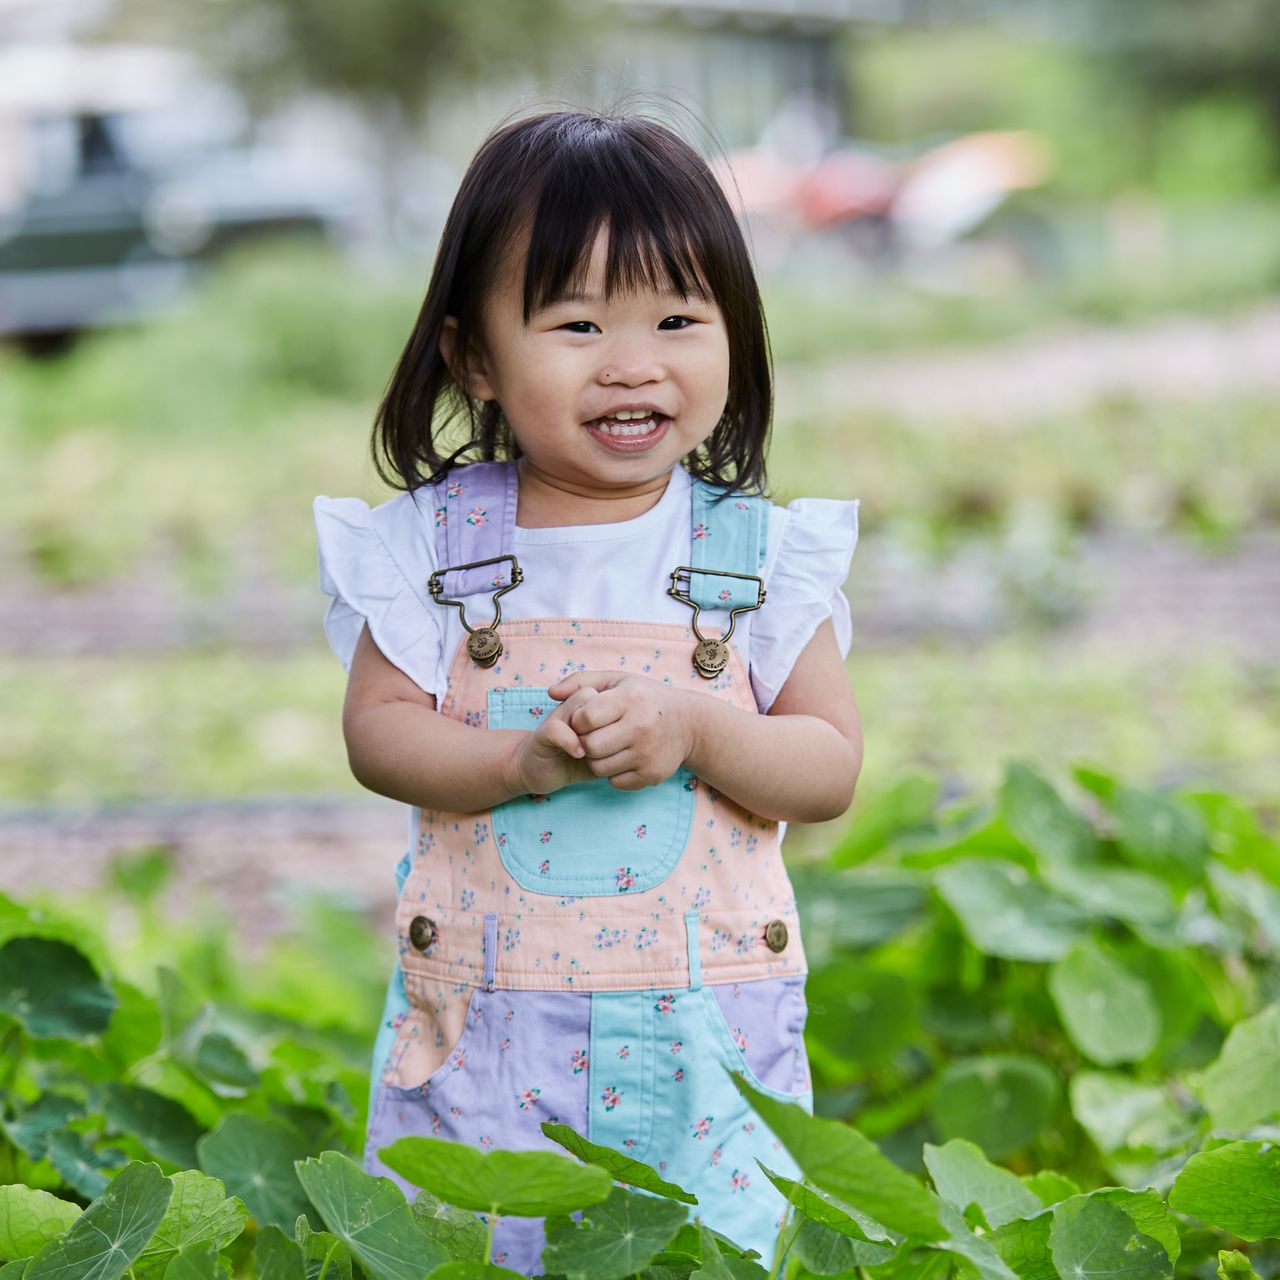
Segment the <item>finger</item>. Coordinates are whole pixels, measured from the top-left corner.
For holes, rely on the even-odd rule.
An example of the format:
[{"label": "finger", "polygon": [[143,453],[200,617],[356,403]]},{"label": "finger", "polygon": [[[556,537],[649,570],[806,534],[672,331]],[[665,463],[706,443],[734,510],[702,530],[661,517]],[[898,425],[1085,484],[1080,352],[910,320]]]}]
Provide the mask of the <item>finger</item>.
[{"label": "finger", "polygon": [[593,773],[598,777],[610,778],[626,772],[633,769],[636,762],[634,753],[629,750],[622,750],[606,756],[598,758],[587,757],[587,763]]},{"label": "finger", "polygon": [[650,784],[639,773],[633,770],[629,770],[608,779],[611,786],[617,790],[626,791],[634,791],[643,789]]},{"label": "finger", "polygon": [[578,705],[569,717],[571,725],[580,736],[616,723],[625,716],[625,707],[620,699],[607,691],[592,698],[589,705]]},{"label": "finger", "polygon": [[577,710],[598,696],[595,688],[588,687],[577,690],[564,701],[557,704],[548,717],[548,720],[554,719],[567,722]]},{"label": "finger", "polygon": [[610,724],[599,729],[584,732],[576,727],[571,718],[569,726],[573,727],[584,747],[586,756],[594,760],[601,760],[620,754],[633,745],[626,727],[619,723]]},{"label": "finger", "polygon": [[600,690],[610,687],[623,677],[621,673],[600,671],[579,671],[561,680],[547,689],[548,695],[558,701],[568,698],[575,691],[585,686]]},{"label": "finger", "polygon": [[554,719],[549,717],[540,727],[540,741],[558,749],[575,758],[582,759],[585,755],[585,748],[578,736],[564,719]]}]

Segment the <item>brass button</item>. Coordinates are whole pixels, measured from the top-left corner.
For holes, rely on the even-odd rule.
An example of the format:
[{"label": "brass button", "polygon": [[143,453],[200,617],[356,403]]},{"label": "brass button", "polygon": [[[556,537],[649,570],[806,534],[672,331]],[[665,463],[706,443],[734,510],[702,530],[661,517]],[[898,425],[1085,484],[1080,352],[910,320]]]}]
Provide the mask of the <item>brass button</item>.
[{"label": "brass button", "polygon": [[430,948],[436,940],[438,935],[434,921],[424,916],[415,916],[411,922],[409,928],[409,939],[413,947],[418,950],[424,952]]},{"label": "brass button", "polygon": [[788,930],[785,922],[779,919],[768,922],[765,932],[765,941],[770,950],[776,953],[784,950],[788,942]]}]

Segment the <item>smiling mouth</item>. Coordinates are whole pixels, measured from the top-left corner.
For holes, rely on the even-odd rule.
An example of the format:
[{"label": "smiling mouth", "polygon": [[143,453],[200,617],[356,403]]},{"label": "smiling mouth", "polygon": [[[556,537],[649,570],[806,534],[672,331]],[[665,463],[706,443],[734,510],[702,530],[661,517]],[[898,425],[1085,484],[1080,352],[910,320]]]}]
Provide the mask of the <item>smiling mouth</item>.
[{"label": "smiling mouth", "polygon": [[605,417],[586,423],[589,428],[615,439],[630,439],[642,437],[651,434],[669,420],[663,415],[654,413],[642,419],[631,418],[626,420]]}]

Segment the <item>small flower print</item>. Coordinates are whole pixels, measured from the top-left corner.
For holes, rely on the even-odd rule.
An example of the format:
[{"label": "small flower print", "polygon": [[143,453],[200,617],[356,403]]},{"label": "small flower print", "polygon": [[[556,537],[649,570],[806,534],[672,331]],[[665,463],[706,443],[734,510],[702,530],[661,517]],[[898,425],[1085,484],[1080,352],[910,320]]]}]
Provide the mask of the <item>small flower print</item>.
[{"label": "small flower print", "polygon": [[510,1038],[504,1038],[501,1043],[500,1050],[504,1054],[509,1051],[511,1043]]},{"label": "small flower print", "polygon": [[504,937],[503,948],[506,951],[512,951],[519,944],[521,932],[518,928],[510,927],[506,930]]},{"label": "small flower print", "polygon": [[437,1135],[440,1133],[441,1125],[441,1120],[438,1113],[433,1112],[431,1124],[433,1135]]},{"label": "small flower print", "polygon": [[673,1080],[678,1083],[682,1082],[684,1078],[684,1072],[683,1068],[678,1068],[673,1074]]},{"label": "small flower print", "polygon": [[445,505],[435,508],[434,520],[435,526],[439,528],[447,527],[447,513]]},{"label": "small flower print", "polygon": [[714,1167],[719,1165],[722,1157],[723,1150],[723,1146],[717,1146],[711,1153],[708,1159],[709,1166]]},{"label": "small flower print", "polygon": [[673,1012],[675,1003],[675,997],[670,992],[662,995],[654,1005],[655,1011],[665,1015]]},{"label": "small flower print", "polygon": [[670,1050],[673,1055],[677,1055],[682,1051],[683,1045],[682,1041],[677,1040],[671,1042]]},{"label": "small flower print", "polygon": [[758,846],[759,841],[757,836],[753,834],[748,834],[746,841],[746,851],[750,853],[754,852]]},{"label": "small flower print", "polygon": [[475,899],[475,891],[469,888],[465,888],[461,891],[460,898],[460,903],[462,911],[470,911],[474,905]]},{"label": "small flower print", "polygon": [[717,928],[713,932],[712,938],[710,946],[712,951],[719,951],[724,949],[731,940],[731,936],[727,931]]},{"label": "small flower print", "polygon": [[698,540],[706,539],[709,535],[709,531],[704,523],[698,523],[693,527],[692,534],[693,539]]},{"label": "small flower print", "polygon": [[634,1138],[628,1138],[623,1141],[623,1146],[628,1149],[634,1148],[637,1144],[637,1140]]},{"label": "small flower print", "polygon": [[551,830],[547,830],[540,833],[539,839],[542,844],[547,844],[550,840],[553,834]]},{"label": "small flower print", "polygon": [[465,1052],[457,1051],[452,1056],[450,1062],[451,1072],[457,1072],[465,1067]]},{"label": "small flower print", "polygon": [[539,865],[539,870],[540,874],[545,875],[549,874],[550,866],[549,860],[543,859]]},{"label": "small flower print", "polygon": [[740,1171],[735,1168],[730,1180],[731,1189],[735,1191],[745,1191],[750,1183],[749,1175],[744,1171]]},{"label": "small flower print", "polygon": [[588,1065],[588,1055],[586,1049],[578,1049],[571,1055],[571,1063],[573,1074],[580,1074]]},{"label": "small flower print", "polygon": [[637,930],[633,945],[636,950],[646,949],[656,944],[658,937],[657,930],[646,927],[642,927]]},{"label": "small flower print", "polygon": [[593,948],[597,950],[608,949],[621,943],[625,938],[627,933],[627,929],[605,927],[596,932],[593,941]]},{"label": "small flower print", "polygon": [[748,1038],[740,1026],[732,1028],[732,1037],[734,1042],[738,1049],[745,1052],[748,1047]]},{"label": "small flower print", "polygon": [[492,1147],[494,1144],[494,1138],[483,1134],[480,1138],[480,1144],[485,1147]]},{"label": "small flower print", "polygon": [[457,1106],[452,1106],[450,1109],[450,1114],[455,1118],[460,1118],[462,1114],[461,1108]]},{"label": "small flower print", "polygon": [[616,874],[615,881],[618,892],[624,892],[632,888],[635,883],[635,876],[631,868],[626,866],[618,868]]},{"label": "small flower print", "polygon": [[646,824],[641,824],[636,828],[634,833],[637,838],[643,839],[647,833],[647,828]]},{"label": "small flower print", "polygon": [[617,1051],[618,1058],[622,1060],[627,1060],[629,1056],[629,1045],[623,1044]]},{"label": "small flower print", "polygon": [[740,501],[735,501],[735,508],[739,510],[745,510],[749,507],[747,503],[739,500]]},{"label": "small flower print", "polygon": [[690,1126],[691,1130],[691,1135],[696,1140],[703,1140],[707,1136],[711,1129],[714,1117],[707,1116],[700,1119]]},{"label": "small flower print", "polygon": [[693,905],[695,909],[700,909],[706,906],[710,900],[711,894],[710,889],[705,886],[700,886],[695,895],[693,901]]},{"label": "small flower print", "polygon": [[513,1021],[514,1015],[514,1010],[508,1009],[504,1015],[504,1022],[509,1024]]},{"label": "small flower print", "polygon": [[728,602],[731,598],[732,592],[726,588],[720,591],[718,597],[723,602]]},{"label": "small flower print", "polygon": [[691,793],[697,791],[698,781],[696,776],[690,776],[683,785],[685,790]]},{"label": "small flower print", "polygon": [[753,1132],[756,1127],[754,1121],[747,1121],[742,1125],[743,1132],[749,1134]]},{"label": "small flower print", "polygon": [[611,1111],[619,1104],[621,1097],[621,1092],[617,1090],[614,1087],[610,1086],[604,1089],[601,1096],[604,1106],[607,1111]]},{"label": "small flower print", "polygon": [[541,1092],[540,1088],[527,1089],[517,1095],[518,1108],[523,1111],[529,1110],[536,1101]]},{"label": "small flower print", "polygon": [[507,843],[507,836],[505,832],[496,834],[496,842],[499,848],[505,848]]},{"label": "small flower print", "polygon": [[529,713],[534,719],[538,719],[543,715],[545,708],[543,705],[540,704],[529,707]]},{"label": "small flower print", "polygon": [[465,487],[459,482],[455,481],[448,484],[446,491],[447,497],[459,497],[463,492]]},{"label": "small flower print", "polygon": [[480,507],[475,507],[467,514],[466,521],[469,525],[477,527],[484,525],[487,514],[486,510]]},{"label": "small flower print", "polygon": [[475,822],[473,830],[474,839],[476,843],[483,843],[488,839],[489,831],[489,824],[484,822]]}]

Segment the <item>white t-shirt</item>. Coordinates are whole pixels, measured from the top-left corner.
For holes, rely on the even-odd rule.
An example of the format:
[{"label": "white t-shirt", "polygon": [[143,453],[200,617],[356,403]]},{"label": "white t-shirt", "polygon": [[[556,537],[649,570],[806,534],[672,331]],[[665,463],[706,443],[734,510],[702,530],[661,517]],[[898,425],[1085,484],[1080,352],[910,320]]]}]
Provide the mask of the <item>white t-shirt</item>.
[{"label": "white t-shirt", "polygon": [[[333,598],[323,621],[329,643],[347,671],[364,622],[385,657],[441,703],[451,659],[465,636],[457,609],[434,604],[426,586],[436,567],[434,514],[427,490],[400,494],[372,509],[360,498],[314,498],[322,591]],[[666,594],[672,569],[690,561],[690,476],[677,466],[660,501],[646,513],[623,522],[533,529],[516,526],[514,552],[523,570],[523,583],[502,598],[503,619],[566,617],[690,624],[691,608]],[[851,643],[851,613],[843,592],[858,534],[858,501],[808,498],[769,508],[768,552],[762,572],[768,594],[760,610],[739,615],[732,642],[747,665],[758,709],[767,713],[798,657],[823,621],[832,617],[840,652],[847,657]],[[476,596],[480,624],[493,618],[488,600]],[[726,624],[727,614],[704,610],[703,618],[718,628]]]}]

